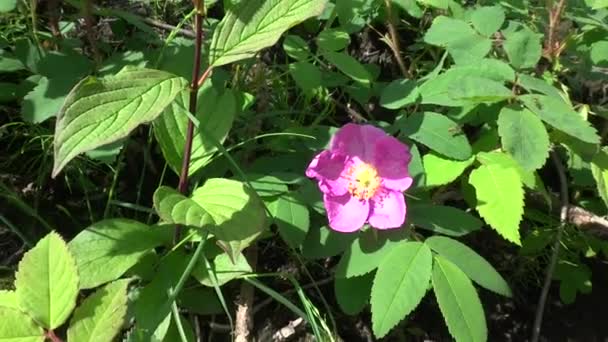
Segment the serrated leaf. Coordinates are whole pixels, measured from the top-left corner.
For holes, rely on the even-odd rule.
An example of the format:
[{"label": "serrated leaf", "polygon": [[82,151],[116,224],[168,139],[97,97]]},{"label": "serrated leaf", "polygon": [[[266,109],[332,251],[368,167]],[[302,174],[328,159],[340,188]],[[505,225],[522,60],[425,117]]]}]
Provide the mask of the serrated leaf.
[{"label": "serrated leaf", "polygon": [[80,277],[80,289],[93,288],[121,277],[126,271],[137,263],[148,251],[169,241],[171,231],[165,227],[152,227],[130,219],[117,218],[100,221],[88,227],[77,235],[69,244],[69,248],[75,259]]},{"label": "serrated leaf", "polygon": [[477,153],[477,159],[481,164],[486,165],[499,165],[506,168],[512,168],[516,170],[520,177],[524,185],[530,189],[537,189],[537,181],[535,177],[535,174],[531,171],[524,170],[518,162],[509,154],[504,152],[498,151],[493,151],[491,152],[481,152]]},{"label": "serrated leaf", "polygon": [[18,300],[18,299],[17,295],[15,291],[1,290],[0,291],[0,307],[4,307],[8,308],[19,309]]},{"label": "serrated leaf", "polygon": [[433,153],[428,153],[423,156],[423,162],[426,178],[425,187],[433,187],[448,184],[457,179],[464,171],[468,167],[472,164],[475,159],[474,157],[462,161],[449,159]]},{"label": "serrated leaf", "polygon": [[317,228],[312,226],[311,228],[302,244],[301,254],[308,259],[320,259],[338,255],[346,250],[353,243],[357,236],[356,234],[346,234],[334,231],[326,226],[324,226]]},{"label": "serrated leaf", "polygon": [[550,143],[548,135],[544,125],[541,121],[535,114],[524,108],[508,106],[502,109],[498,118],[498,131],[501,138],[503,149],[510,153],[517,162],[525,169],[531,171],[538,169],[544,165],[549,153]]},{"label": "serrated leaf", "polygon": [[605,205],[608,207],[608,153],[606,147],[594,156],[591,162],[591,170],[596,183],[597,190]]},{"label": "serrated leaf", "polygon": [[524,95],[519,97],[526,107],[539,116],[543,121],[557,129],[577,139],[591,144],[595,144],[599,143],[599,137],[595,128],[586,121],[575,111],[570,106],[560,99],[542,95]]},{"label": "serrated leaf", "polygon": [[398,124],[398,128],[401,130],[401,134],[406,136],[429,147],[433,150],[445,156],[460,160],[465,160],[471,157],[472,149],[466,137],[455,122],[443,115],[432,112],[426,112],[422,113],[414,113]]},{"label": "serrated leaf", "polygon": [[110,143],[127,136],[139,125],[153,120],[171,103],[177,94],[187,86],[187,81],[172,74],[157,70],[126,67],[120,72],[114,76],[110,76],[99,79],[92,77],[86,78],[77,84],[68,95],[64,104],[57,117],[54,142],[54,163],[52,176],[56,177],[66,164],[79,154]]},{"label": "serrated leaf", "polygon": [[292,248],[299,248],[306,237],[310,225],[309,212],[307,207],[293,196],[289,195],[285,195],[279,197],[269,205],[269,209],[278,228],[279,233],[285,242]]},{"label": "serrated leaf", "polygon": [[307,19],[321,14],[326,4],[326,0],[252,0],[240,2],[229,8],[226,14],[215,30],[213,36],[209,50],[209,65],[215,67],[252,57],[260,50],[275,44],[284,32]]},{"label": "serrated leaf", "polygon": [[469,247],[451,238],[439,236],[432,236],[424,241],[432,250],[453,263],[469,277],[478,284],[487,289],[504,296],[511,297],[512,295],[510,288],[503,278],[494,268],[491,264]]},{"label": "serrated leaf", "polygon": [[[230,256],[226,252],[218,255],[209,263],[214,274],[218,287],[244,274],[252,272],[252,269],[244,255],[240,254],[237,256],[234,263]],[[206,286],[213,287],[214,285],[209,270],[204,262],[199,262],[193,270],[192,273],[193,277],[197,279],[200,283]]]},{"label": "serrated leaf", "polygon": [[69,342],[101,342],[112,341],[121,329],[124,322],[127,311],[127,290],[130,280],[126,279],[113,282],[99,289],[85,299],[75,311],[70,323],[67,334]]},{"label": "serrated leaf", "polygon": [[487,339],[487,330],[485,317],[482,305],[475,289],[471,282],[464,272],[451,262],[440,256],[435,256],[435,260],[432,275],[432,283],[436,298],[450,333],[457,341],[462,341],[485,342]]},{"label": "serrated leaf", "polygon": [[64,240],[55,232],[51,232],[37,243],[32,249],[25,254],[19,264],[15,279],[15,286],[20,308],[27,312],[32,318],[46,328],[54,329],[61,325],[67,320],[75,306],[78,293],[78,272],[75,259],[70,253]]},{"label": "serrated leaf", "polygon": [[425,34],[423,39],[428,44],[445,47],[454,59],[457,64],[467,64],[483,58],[490,50],[492,45],[489,39],[480,35],[468,24],[464,21],[443,16],[438,16],[433,21],[432,25]]},{"label": "serrated leaf", "polygon": [[502,32],[505,37],[503,47],[512,65],[517,69],[524,68],[531,68],[535,66],[540,58],[542,53],[542,49],[541,42],[542,34],[535,33],[526,26],[522,26],[522,28],[518,30],[505,30]]},{"label": "serrated leaf", "polygon": [[415,81],[406,79],[398,79],[393,81],[382,90],[380,101],[380,106],[390,109],[398,109],[416,102],[419,96],[419,92]]},{"label": "serrated leaf", "polygon": [[334,290],[337,302],[344,313],[353,316],[361,312],[367,303],[369,302],[371,290],[373,282],[374,273],[369,273],[360,277],[344,278],[335,278],[334,283]]},{"label": "serrated leaf", "polygon": [[471,172],[469,179],[470,184],[474,186],[476,192],[477,204],[476,208],[480,215],[487,223],[506,239],[516,244],[520,245],[519,224],[523,216],[524,198],[524,194],[522,182],[518,173],[514,168],[506,168],[497,164],[483,165]]},{"label": "serrated leaf", "polygon": [[406,234],[405,229],[401,229],[393,231],[382,231],[374,232],[371,228],[361,233],[356,241],[353,242],[348,250],[344,253],[336,267],[335,276],[343,278],[349,278],[363,275],[375,270],[387,254],[394,248],[406,240]]},{"label": "serrated leaf", "polygon": [[[211,85],[203,88],[199,94],[196,118],[199,120],[199,125],[205,127],[206,131],[214,135],[210,137],[196,129],[192,142],[189,175],[193,174],[209,163],[217,149],[213,141],[223,143],[229,133],[238,110],[234,93],[229,89],[218,90],[215,86]],[[189,91],[182,91],[153,123],[154,133],[165,159],[171,168],[176,174],[180,174],[187,132],[188,116]]]},{"label": "serrated leaf", "polygon": [[344,52],[324,51],[323,56],[340,71],[354,80],[368,87],[370,86],[371,76],[367,69],[358,61],[354,58]]},{"label": "serrated leaf", "polygon": [[504,86],[502,82],[489,79],[484,77],[470,76],[465,76],[460,79],[458,84],[448,89],[448,96],[458,101],[464,101],[468,104],[491,103],[497,102],[512,98],[514,96],[510,90]]},{"label": "serrated leaf", "polygon": [[408,206],[408,214],[407,218],[409,222],[419,227],[436,232],[441,234],[453,236],[462,236],[480,229],[483,223],[476,217],[464,211],[453,207],[427,204],[413,204]]},{"label": "serrated leaf", "polygon": [[4,307],[0,306],[0,342],[41,342],[45,341],[45,337],[43,329],[39,326],[29,317],[27,315],[16,309]]},{"label": "serrated leaf", "polygon": [[505,18],[505,14],[503,9],[499,6],[486,6],[475,9],[471,14],[471,20],[476,30],[480,33],[486,36],[490,36],[497,31],[498,31],[504,22]]},{"label": "serrated leaf", "polygon": [[432,252],[425,244],[418,242],[406,242],[393,249],[382,262],[378,268],[371,291],[371,298],[372,328],[376,337],[380,338],[384,336],[419,304],[427,291],[432,269]]}]

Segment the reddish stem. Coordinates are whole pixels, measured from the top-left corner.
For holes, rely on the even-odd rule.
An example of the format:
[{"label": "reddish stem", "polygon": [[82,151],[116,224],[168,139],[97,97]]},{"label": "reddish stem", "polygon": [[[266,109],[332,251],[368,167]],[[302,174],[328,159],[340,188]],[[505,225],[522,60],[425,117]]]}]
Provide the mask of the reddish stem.
[{"label": "reddish stem", "polygon": [[53,342],[63,342],[63,340],[57,336],[55,334],[53,330],[51,329],[50,329],[46,332],[45,336]]}]

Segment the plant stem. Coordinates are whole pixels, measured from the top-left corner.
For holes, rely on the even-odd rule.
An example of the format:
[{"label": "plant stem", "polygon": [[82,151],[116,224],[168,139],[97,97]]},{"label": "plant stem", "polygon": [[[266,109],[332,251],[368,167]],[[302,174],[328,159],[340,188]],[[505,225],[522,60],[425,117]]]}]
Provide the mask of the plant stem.
[{"label": "plant stem", "polygon": [[46,333],[46,337],[53,342],[63,342],[63,340],[56,335],[55,335],[54,331],[50,329]]},{"label": "plant stem", "polygon": [[553,162],[558,172],[559,177],[561,206],[560,217],[560,225],[558,226],[550,262],[548,266],[547,272],[545,275],[544,282],[539,301],[537,306],[533,328],[532,342],[538,342],[540,335],[544,311],[555,267],[557,262],[561,240],[564,228],[568,220],[569,197],[568,184],[564,167],[556,151],[552,150],[550,154]]},{"label": "plant stem", "polygon": [[401,56],[401,50],[399,40],[399,36],[396,28],[395,17],[392,10],[391,0],[385,0],[386,11],[387,11],[388,22],[387,26],[389,31],[390,39],[392,44],[389,45],[395,57],[397,63],[404,77],[410,79],[413,77],[407,68],[403,59]]}]

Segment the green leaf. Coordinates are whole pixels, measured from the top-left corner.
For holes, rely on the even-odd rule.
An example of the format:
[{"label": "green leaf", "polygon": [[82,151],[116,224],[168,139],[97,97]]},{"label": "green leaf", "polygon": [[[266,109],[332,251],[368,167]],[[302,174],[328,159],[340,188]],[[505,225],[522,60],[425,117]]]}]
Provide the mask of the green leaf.
[{"label": "green leaf", "polygon": [[492,6],[490,7],[486,6],[484,7],[480,7],[474,10],[471,14],[471,20],[474,26],[479,33],[486,36],[490,36],[497,31],[498,31],[504,22],[505,18],[505,14],[503,9],[499,6]]},{"label": "green leaf", "polygon": [[524,95],[519,97],[526,107],[539,116],[543,121],[557,129],[575,138],[588,143],[595,144],[599,143],[599,137],[595,128],[586,121],[575,111],[570,106],[560,99],[542,95]]},{"label": "green leaf", "polygon": [[20,308],[24,310],[36,321],[48,329],[54,329],[60,326],[67,320],[75,306],[78,293],[78,273],[74,258],[70,253],[64,240],[55,232],[51,232],[37,243],[35,247],[25,254],[19,264],[15,279],[15,286]]},{"label": "green leaf", "polygon": [[406,79],[396,79],[386,86],[382,91],[379,104],[383,107],[390,109],[398,109],[414,103],[418,100],[419,94],[416,81]]},{"label": "green leaf", "polygon": [[308,44],[301,37],[294,35],[286,35],[283,44],[283,48],[287,54],[287,55],[296,60],[301,61],[306,61],[311,57]]},{"label": "green leaf", "polygon": [[5,12],[9,12],[17,8],[17,0],[3,0],[1,4],[0,2],[0,13]]},{"label": "green leaf", "polygon": [[497,102],[512,98],[514,96],[512,92],[504,86],[502,82],[492,80],[484,77],[470,76],[465,76],[460,79],[458,84],[448,89],[448,96],[457,101],[464,101],[468,104],[491,103]]},{"label": "green leaf", "polygon": [[100,221],[88,227],[77,235],[69,244],[69,248],[75,259],[80,277],[80,289],[86,289],[93,288],[121,277],[126,271],[137,263],[148,251],[169,241],[171,231],[164,227],[151,227],[139,222],[128,219],[119,218]]},{"label": "green leaf", "polygon": [[54,142],[54,157],[53,178],[57,175],[69,161],[79,154],[110,143],[125,137],[140,124],[154,120],[173,100],[177,94],[188,85],[186,80],[165,72],[149,69],[141,69],[126,67],[116,75],[99,79],[92,77],[87,78],[78,83],[74,89],[69,93],[63,106],[58,114]]},{"label": "green leaf", "polygon": [[289,72],[292,77],[298,86],[307,94],[312,94],[312,91],[322,85],[322,73],[320,69],[316,66],[305,61],[289,64]]},{"label": "green leaf", "polygon": [[432,275],[432,283],[436,298],[450,333],[457,341],[466,341],[483,342],[487,340],[487,330],[485,317],[483,309],[475,288],[464,272],[451,262],[439,256],[435,256],[435,260]]},{"label": "green leaf", "polygon": [[608,61],[608,40],[596,42],[591,45],[590,58],[594,65],[606,64]]},{"label": "green leaf", "polygon": [[43,329],[39,326],[27,315],[16,309],[4,307],[0,306],[0,342],[41,342],[45,341],[45,337]]},{"label": "green leaf", "polygon": [[178,224],[202,228],[206,228],[210,225],[214,224],[212,217],[194,200],[186,197],[177,191],[171,188],[164,186],[160,186],[155,192],[153,196],[154,206],[155,210],[163,221],[170,224]]},{"label": "green leaf", "polygon": [[598,192],[605,204],[608,208],[608,150],[605,148],[598,153],[593,157],[591,164],[591,169],[594,179],[595,179]]},{"label": "green leaf", "polygon": [[18,299],[17,295],[15,291],[1,290],[0,291],[0,307],[10,308],[15,309],[19,309],[18,300]]},{"label": "green leaf", "polygon": [[453,263],[465,273],[471,279],[483,287],[494,292],[508,297],[512,296],[511,290],[506,282],[498,272],[482,257],[466,245],[447,237],[437,236],[432,236],[424,241],[432,250]]},{"label": "green leaf", "polygon": [[438,16],[433,21],[431,26],[424,36],[424,41],[428,44],[445,47],[453,58],[457,64],[469,64],[484,57],[491,49],[492,43],[488,38],[480,35],[468,24],[464,21],[443,16]]},{"label": "green leaf", "polygon": [[275,44],[283,33],[292,27],[312,17],[318,16],[322,13],[327,1],[323,0],[252,0],[240,2],[229,8],[226,14],[215,30],[213,36],[209,50],[209,66],[216,67],[252,57],[260,50]]},{"label": "green leaf", "polygon": [[67,94],[78,81],[71,79],[56,79],[50,80],[46,77],[42,77],[36,86],[24,97],[21,109],[21,115],[24,121],[32,123],[39,123],[44,121],[51,117],[57,115],[65,101]]},{"label": "green leaf", "polygon": [[335,256],[343,252],[352,245],[357,237],[357,234],[346,234],[334,231],[326,226],[323,226],[319,228],[311,227],[302,245],[301,254],[308,259],[320,259]]},{"label": "green leaf", "polygon": [[279,233],[285,242],[292,248],[298,248],[304,240],[308,232],[310,224],[309,219],[309,212],[307,207],[291,195],[286,195],[278,198],[269,205],[269,209],[278,228]]},{"label": "green leaf", "polygon": [[481,164],[488,165],[492,165],[496,164],[506,168],[512,168],[516,170],[520,177],[524,185],[530,189],[537,189],[537,183],[534,172],[525,170],[522,167],[510,154],[498,151],[494,151],[492,152],[479,152],[477,155],[477,159]]},{"label": "green leaf", "polygon": [[[208,132],[213,133],[212,137],[206,135],[196,129],[193,137],[189,173],[192,175],[210,162],[217,149],[213,141],[224,142],[231,128],[238,109],[234,93],[228,89],[219,90],[215,87],[210,85],[203,88],[199,93],[196,117],[199,121],[199,125],[205,127]],[[179,175],[181,168],[188,123],[188,115],[189,91],[182,91],[176,98],[153,123],[155,137],[158,141],[166,161],[174,172]]]},{"label": "green leaf", "polygon": [[67,334],[69,342],[101,342],[112,341],[122,328],[127,311],[127,291],[130,279],[126,279],[113,282],[99,289],[85,299],[75,311],[70,323]]},{"label": "green leaf", "polygon": [[345,31],[337,29],[325,29],[319,33],[316,39],[319,47],[327,51],[339,51],[345,49],[350,43],[350,38],[349,34]]},{"label": "green leaf", "polygon": [[463,161],[449,159],[433,153],[429,153],[423,156],[423,162],[426,179],[425,187],[434,187],[448,184],[457,179],[464,171],[467,168],[472,164],[475,158],[473,157]]},{"label": "green leaf", "polygon": [[421,3],[425,5],[430,6],[441,9],[447,9],[449,4],[449,1],[447,0],[417,0]]},{"label": "green leaf", "polygon": [[426,293],[431,276],[432,262],[432,254],[430,249],[424,244],[420,242],[406,242],[393,249],[391,253],[382,261],[375,276],[371,294],[371,300],[372,328],[375,336],[379,338],[383,337],[418,305]]},{"label": "green leaf", "polygon": [[462,132],[459,127],[455,122],[443,115],[432,112],[418,113],[420,112],[411,115],[398,124],[402,134],[425,145],[435,151],[445,156],[459,160],[466,160],[470,158],[472,150],[466,136]]},{"label": "green leaf", "polygon": [[370,86],[371,76],[366,68],[354,58],[350,56],[343,52],[324,51],[322,54],[330,63],[336,66],[338,70],[339,70],[354,80],[366,86]]},{"label": "green leaf", "polygon": [[448,206],[425,204],[413,204],[408,206],[408,210],[407,217],[408,221],[416,226],[442,234],[453,236],[462,236],[480,229],[483,223],[476,217],[466,212],[456,208]]},{"label": "green leaf", "polygon": [[[405,229],[401,229],[393,231],[376,231],[369,229],[360,234],[357,240],[351,244],[350,248],[344,253],[336,267],[335,276],[342,278],[349,278],[363,275],[375,270],[387,254],[391,252],[393,248],[401,244],[406,238],[406,233]],[[351,234],[356,236],[356,233]]]},{"label": "green leaf", "polygon": [[[175,316],[171,315],[171,322],[169,326],[168,330],[162,342],[178,342],[176,341],[182,342],[181,337],[176,323]],[[180,315],[179,318],[186,338],[185,342],[193,342],[197,341],[194,331],[191,324],[190,324],[189,320]]]},{"label": "green leaf", "polygon": [[[251,273],[252,269],[244,255],[240,254],[237,256],[234,264],[229,254],[223,253],[216,256],[210,265],[219,286],[223,285],[228,282],[239,277],[244,274]],[[209,270],[204,262],[198,262],[192,273],[193,276],[202,284],[206,286],[213,287],[214,283],[209,273]]]},{"label": "green leaf", "polygon": [[520,108],[512,106],[507,106],[502,109],[498,118],[498,131],[501,138],[503,149],[510,153],[517,162],[525,169],[531,171],[541,168],[545,163],[548,156],[550,145],[549,137],[544,125],[541,121],[535,114],[524,108]]},{"label": "green leaf", "polygon": [[490,165],[482,165],[471,172],[469,179],[470,184],[474,186],[476,191],[477,204],[476,209],[486,222],[507,240],[520,245],[519,224],[523,216],[524,198],[524,193],[521,180],[517,171],[513,168],[506,168],[498,164],[492,164]]},{"label": "green leaf", "polygon": [[364,309],[365,305],[369,302],[373,280],[374,273],[369,273],[363,276],[348,278],[335,278],[334,285],[334,290],[337,302],[344,313],[352,316],[356,315]]},{"label": "green leaf", "polygon": [[551,97],[558,98],[564,97],[561,91],[557,89],[546,81],[535,77],[519,73],[517,83],[530,92],[534,92],[535,91]]},{"label": "green leaf", "polygon": [[371,21],[376,4],[374,0],[336,0],[336,4],[335,9],[341,28],[345,30],[349,33],[354,33],[361,30],[363,27]]},{"label": "green leaf", "polygon": [[543,34],[538,34],[529,29],[527,26],[523,26],[518,30],[505,30],[502,32],[505,38],[503,45],[503,47],[512,65],[518,69],[534,67],[538,62],[542,53],[541,39]]}]

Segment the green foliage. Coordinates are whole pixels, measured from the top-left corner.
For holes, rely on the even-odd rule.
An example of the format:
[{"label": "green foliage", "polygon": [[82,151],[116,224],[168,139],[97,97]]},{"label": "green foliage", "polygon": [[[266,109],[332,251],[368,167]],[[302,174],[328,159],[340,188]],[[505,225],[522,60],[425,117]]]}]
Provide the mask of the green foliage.
[{"label": "green foliage", "polygon": [[15,279],[15,286],[20,308],[27,312],[34,320],[46,328],[55,329],[64,323],[69,317],[76,304],[79,287],[78,288],[79,278],[75,259],[70,253],[64,240],[55,232],[51,232],[37,243],[35,247],[26,253],[19,264]]},{"label": "green foliage", "polygon": [[41,342],[45,340],[43,329],[34,323],[32,319],[22,312],[15,308],[9,308],[0,306],[0,341],[5,342],[11,342],[15,341],[22,342]]},{"label": "green foliage", "polygon": [[450,183],[455,180],[473,163],[474,159],[473,157],[463,161],[449,159],[434,153],[427,153],[423,158],[424,169],[426,176],[425,186],[430,187],[445,185]]},{"label": "green foliage", "polygon": [[343,311],[344,312],[349,315],[355,315],[362,311],[369,301],[375,273],[369,273],[360,277],[342,278],[335,278],[334,285],[334,290],[338,304]]},{"label": "green foliage", "polygon": [[462,236],[475,231],[481,228],[482,222],[474,216],[457,208],[447,206],[424,204],[413,204],[408,209],[408,217],[413,224],[422,228],[446,235],[453,236]]},{"label": "green foliage", "polygon": [[273,0],[267,1],[255,0],[240,2],[230,8],[214,32],[210,47],[209,58],[209,65],[215,67],[252,57],[260,50],[276,43],[283,32],[309,18],[321,14],[326,4],[326,0]]},{"label": "green foliage", "polygon": [[84,300],[76,310],[70,322],[70,326],[68,330],[68,341],[91,341],[103,342],[113,340],[120,330],[124,322],[127,309],[127,291],[130,280],[126,279],[113,282],[101,288]]},{"label": "green foliage", "polygon": [[540,39],[542,35],[535,33],[529,28],[527,26],[511,25],[507,29],[502,32],[505,38],[505,41],[503,47],[508,57],[511,64],[517,69],[524,68],[529,68],[535,66],[541,57],[542,49]]},{"label": "green foliage", "polygon": [[213,276],[218,284],[220,286],[244,274],[252,272],[252,269],[244,256],[240,253],[233,261],[229,255],[225,253],[223,253],[216,256],[209,264],[212,269],[208,269],[206,264],[200,261],[197,266],[193,271],[192,275],[203,285],[213,287],[214,285]]},{"label": "green foliage", "polygon": [[71,91],[58,115],[54,143],[54,157],[53,176],[57,175],[67,163],[79,154],[115,141],[126,136],[139,125],[153,120],[170,104],[178,93],[185,88],[187,82],[183,79],[168,73],[156,70],[131,68],[126,68],[114,76],[109,76],[101,79],[87,78],[83,80]]},{"label": "green foliage", "polygon": [[385,257],[379,266],[374,281],[371,294],[372,326],[375,336],[382,337],[417,306],[427,291],[432,269],[432,252],[425,244],[418,242],[406,242],[393,249],[390,254]]},{"label": "green foliage", "polygon": [[279,230],[280,235],[283,239],[290,247],[295,248],[299,247],[306,237],[309,230],[310,223],[309,216],[309,212],[307,207],[292,196],[287,195],[285,196],[280,196],[270,204],[269,209]]},{"label": "green foliage", "polygon": [[456,265],[440,256],[435,256],[432,274],[432,279],[433,289],[438,303],[450,333],[457,341],[487,341],[487,335],[486,321],[482,306],[476,291],[471,282],[467,277],[465,273],[459,269]]}]

